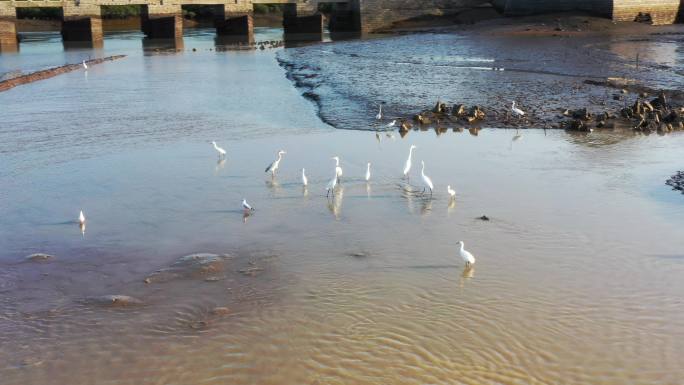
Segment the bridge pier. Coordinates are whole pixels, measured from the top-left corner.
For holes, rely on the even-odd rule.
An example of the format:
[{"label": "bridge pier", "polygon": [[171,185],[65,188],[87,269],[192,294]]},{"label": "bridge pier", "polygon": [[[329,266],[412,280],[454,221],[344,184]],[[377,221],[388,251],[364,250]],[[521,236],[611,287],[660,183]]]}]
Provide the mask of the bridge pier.
[{"label": "bridge pier", "polygon": [[285,4],[285,8],[283,20],[284,34],[323,34],[323,15],[318,12],[318,3],[311,0],[305,3]]},{"label": "bridge pier", "polygon": [[234,37],[249,42],[253,41],[253,6],[249,0],[238,0],[233,4],[226,4],[222,5],[222,12],[218,12],[216,23],[217,36],[223,36]]},{"label": "bridge pier", "polygon": [[61,31],[62,38],[64,42],[90,42],[96,45],[100,45],[103,40],[103,35],[101,13],[101,9],[99,5],[91,3],[86,4],[82,4],[77,0],[75,1],[68,1],[63,3],[63,19]]},{"label": "bridge pier", "polygon": [[360,1],[344,3],[334,3],[334,7],[329,20],[329,29],[331,33],[338,32],[357,32],[361,31]]},{"label": "bridge pier", "polygon": [[16,29],[16,9],[0,2],[0,52],[14,52],[18,50],[18,41]]},{"label": "bridge pier", "polygon": [[141,27],[144,34],[151,39],[173,39],[175,40],[182,39],[183,33],[183,28],[182,11],[180,3],[177,4],[163,5],[163,1],[158,5],[149,5],[143,6],[141,17]]}]

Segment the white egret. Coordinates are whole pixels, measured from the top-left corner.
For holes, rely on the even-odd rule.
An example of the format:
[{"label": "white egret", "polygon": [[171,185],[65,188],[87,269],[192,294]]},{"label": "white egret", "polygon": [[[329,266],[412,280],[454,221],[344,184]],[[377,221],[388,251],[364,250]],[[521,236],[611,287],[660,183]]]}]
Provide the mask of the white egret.
[{"label": "white egret", "polygon": [[520,109],[516,107],[516,102],[514,101],[513,100],[511,108],[511,112],[514,116],[519,117],[523,117],[525,114],[525,112]]},{"label": "white egret", "polygon": [[83,69],[84,68],[86,71],[88,68],[88,67],[84,59],[82,62]]},{"label": "white egret", "polygon": [[86,221],[86,219],[82,210],[81,209],[79,216],[79,223],[80,225],[84,225]]},{"label": "white egret", "polygon": [[464,261],[467,267],[473,265],[475,262],[475,258],[471,253],[464,249],[464,243],[463,241],[459,241],[459,246],[460,248],[459,252],[461,257]]},{"label": "white egret", "polygon": [[341,167],[340,166],[340,160],[338,156],[331,158],[336,161],[336,163],[335,172],[338,179],[343,175],[343,171]]},{"label": "white egret", "polygon": [[336,173],[334,177],[326,186],[326,193],[327,191],[326,197],[328,197],[329,196],[331,191],[333,192],[333,197],[334,195],[334,191],[337,185],[338,181],[338,178]]},{"label": "white egret", "polygon": [[253,211],[255,210],[243,197],[242,206],[245,211]]},{"label": "white egret", "polygon": [[404,177],[408,177],[412,166],[412,154],[415,148],[418,148],[414,145],[411,145],[408,158],[405,164],[404,170],[403,171]]},{"label": "white egret", "polygon": [[277,155],[278,156],[276,160],[271,163],[265,170],[265,172],[269,172],[269,170],[272,174],[273,177],[279,167],[279,164],[282,159],[282,155],[287,153],[283,150],[280,150]]},{"label": "white egret", "polygon": [[369,161],[367,164],[367,168],[365,176],[365,180],[368,182],[370,180],[371,174],[370,170],[371,164]]},{"label": "white egret", "polygon": [[302,170],[302,182],[304,187],[306,187],[308,184],[308,180],[305,173],[305,169],[303,167]]},{"label": "white egret", "polygon": [[426,187],[430,189],[430,195],[432,195],[432,193],[434,186],[432,180],[424,173],[425,165],[424,161],[421,161],[422,167],[421,171],[421,175],[422,179],[426,186]]},{"label": "white egret", "polygon": [[376,119],[379,120],[381,120],[383,117],[382,108],[382,104],[380,104],[379,109],[379,111],[377,115],[376,114]]},{"label": "white egret", "polygon": [[447,186],[447,191],[450,197],[450,198],[454,198],[456,194],[456,191],[452,189],[450,185]]},{"label": "white egret", "polygon": [[396,119],[393,120],[389,123],[387,125],[388,128],[391,128],[395,126],[396,124]]},{"label": "white egret", "polygon": [[226,150],[220,147],[219,147],[215,141],[212,141],[213,146],[217,152],[220,158],[225,156],[226,154]]}]

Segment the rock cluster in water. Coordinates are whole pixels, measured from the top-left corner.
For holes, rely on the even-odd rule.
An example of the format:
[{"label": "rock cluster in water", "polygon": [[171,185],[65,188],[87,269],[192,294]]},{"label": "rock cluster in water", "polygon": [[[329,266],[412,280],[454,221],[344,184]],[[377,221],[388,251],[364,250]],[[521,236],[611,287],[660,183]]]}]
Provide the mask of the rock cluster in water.
[{"label": "rock cluster in water", "polygon": [[590,132],[595,128],[616,128],[616,120],[636,132],[645,133],[651,133],[656,132],[662,134],[684,129],[684,107],[670,105],[664,92],[661,92],[658,97],[651,100],[646,100],[647,95],[643,94],[630,106],[626,106],[616,113],[606,112],[594,115],[585,108],[572,111],[568,110],[563,110],[563,116],[571,118],[571,120],[561,123],[560,127],[571,131]]},{"label": "rock cluster in water", "polygon": [[680,191],[683,195],[684,193],[684,171],[679,171],[669,179],[665,183],[670,186],[674,189],[672,190]]}]

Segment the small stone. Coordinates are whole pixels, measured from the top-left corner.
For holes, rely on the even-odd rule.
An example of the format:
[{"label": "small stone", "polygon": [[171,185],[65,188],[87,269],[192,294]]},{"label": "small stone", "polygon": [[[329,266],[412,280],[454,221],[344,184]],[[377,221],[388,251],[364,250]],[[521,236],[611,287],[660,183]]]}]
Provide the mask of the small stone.
[{"label": "small stone", "polygon": [[483,216],[476,218],[483,221],[490,221],[490,218],[488,216],[484,215],[481,215]]},{"label": "small stone", "polygon": [[54,258],[54,256],[52,255],[41,253],[36,253],[30,255],[25,258],[26,261],[37,262],[45,262]]},{"label": "small stone", "polygon": [[226,307],[216,307],[212,309],[210,313],[214,316],[224,316],[230,314],[230,309]]}]

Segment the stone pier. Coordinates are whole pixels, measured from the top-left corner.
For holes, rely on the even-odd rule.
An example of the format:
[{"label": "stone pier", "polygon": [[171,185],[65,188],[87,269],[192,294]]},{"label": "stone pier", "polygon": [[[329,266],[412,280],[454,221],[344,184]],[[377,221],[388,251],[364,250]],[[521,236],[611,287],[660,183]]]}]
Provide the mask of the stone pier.
[{"label": "stone pier", "polygon": [[235,3],[227,4],[221,6],[222,10],[217,13],[216,28],[218,36],[241,37],[248,41],[253,41],[253,4],[247,0],[235,0]]},{"label": "stone pier", "polygon": [[162,0],[159,4],[152,4],[144,6],[141,13],[141,28],[146,37],[152,39],[182,39],[183,33],[183,28],[182,11],[180,3],[164,5]]},{"label": "stone pier", "polygon": [[309,1],[304,3],[286,4],[283,19],[284,34],[323,34],[323,15],[318,10],[318,3],[314,1]]},{"label": "stone pier", "polygon": [[101,13],[101,9],[99,5],[93,4],[81,4],[80,1],[66,1],[62,3],[63,15],[61,34],[64,42],[91,42],[98,45],[103,41],[103,35]]},{"label": "stone pier", "polygon": [[13,52],[18,50],[18,42],[16,28],[16,9],[9,7],[4,7],[0,3],[0,52]]}]

